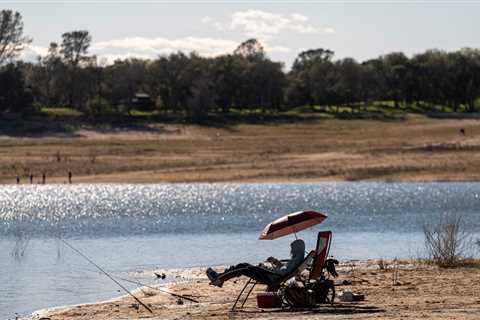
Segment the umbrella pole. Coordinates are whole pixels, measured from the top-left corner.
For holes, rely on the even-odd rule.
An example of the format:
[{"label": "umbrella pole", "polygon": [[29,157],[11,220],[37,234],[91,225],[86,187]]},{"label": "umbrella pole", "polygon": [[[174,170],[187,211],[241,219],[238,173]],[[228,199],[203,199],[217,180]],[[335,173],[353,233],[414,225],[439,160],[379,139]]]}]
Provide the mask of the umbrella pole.
[{"label": "umbrella pole", "polygon": [[296,234],[296,231],[294,226],[292,226],[292,229],[296,240],[298,240],[298,238]]}]

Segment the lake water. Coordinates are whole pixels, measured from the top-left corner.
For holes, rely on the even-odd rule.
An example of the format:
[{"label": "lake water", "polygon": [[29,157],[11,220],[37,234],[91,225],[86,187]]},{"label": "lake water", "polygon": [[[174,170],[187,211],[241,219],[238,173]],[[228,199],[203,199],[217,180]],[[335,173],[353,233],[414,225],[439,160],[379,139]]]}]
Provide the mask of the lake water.
[{"label": "lake water", "polygon": [[311,183],[305,184],[169,184],[147,185],[76,185],[0,186],[0,319],[14,319],[15,313],[24,314],[42,308],[61,305],[92,302],[120,295],[117,286],[70,249],[61,244],[58,238],[65,239],[113,275],[153,284],[152,269],[233,264],[237,262],[258,262],[268,256],[288,257],[289,244],[293,236],[271,241],[257,241],[260,232],[267,223],[284,214],[305,209],[315,209],[330,216],[322,224],[299,233],[309,248],[314,248],[318,230],[332,230],[334,234],[331,254],[340,259],[415,257],[423,252],[422,226],[426,223],[436,221],[446,214],[461,214],[467,228],[474,233],[480,232],[480,183]]}]

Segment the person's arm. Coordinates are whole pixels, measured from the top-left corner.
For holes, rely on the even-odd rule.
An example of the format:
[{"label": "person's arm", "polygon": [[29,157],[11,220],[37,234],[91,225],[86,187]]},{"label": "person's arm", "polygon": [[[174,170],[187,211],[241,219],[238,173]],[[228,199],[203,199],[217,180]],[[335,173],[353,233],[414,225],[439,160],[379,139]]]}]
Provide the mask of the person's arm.
[{"label": "person's arm", "polygon": [[269,257],[268,259],[267,257],[267,262],[271,263],[275,269],[277,269],[281,268],[284,264],[279,260],[274,257]]}]

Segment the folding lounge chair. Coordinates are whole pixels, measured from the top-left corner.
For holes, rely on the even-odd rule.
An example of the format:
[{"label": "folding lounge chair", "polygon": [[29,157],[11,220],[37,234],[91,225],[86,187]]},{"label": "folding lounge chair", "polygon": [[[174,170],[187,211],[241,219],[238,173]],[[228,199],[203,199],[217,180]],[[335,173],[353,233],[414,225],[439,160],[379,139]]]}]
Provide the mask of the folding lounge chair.
[{"label": "folding lounge chair", "polygon": [[332,231],[322,231],[318,233],[317,240],[317,244],[315,252],[316,253],[313,261],[309,277],[309,281],[314,280],[318,280],[322,276],[325,263],[329,253],[331,243],[332,235]]},{"label": "folding lounge chair", "polygon": [[[316,250],[316,254],[311,267],[309,276],[304,283],[306,288],[308,288],[314,291],[317,303],[333,303],[335,296],[335,291],[334,282],[326,277],[325,278],[324,270],[326,269],[330,272],[327,265],[329,260],[327,258],[329,253],[332,237],[332,231],[323,231],[318,233]],[[336,276],[335,270],[331,275]]]},{"label": "folding lounge chair", "polygon": [[330,262],[327,258],[329,252],[332,235],[332,231],[324,231],[318,233],[315,255],[312,263],[309,267],[309,276],[305,279],[298,279],[303,285],[295,285],[285,288],[283,295],[283,300],[285,304],[293,308],[311,308],[323,303],[333,303],[335,291],[334,282],[326,277],[324,273],[325,267],[330,273]]},{"label": "folding lounge chair", "polygon": [[250,278],[249,279],[240,292],[234,304],[231,309],[231,311],[235,311],[235,309],[242,295],[250,284],[251,286],[248,290],[246,295],[242,302],[241,307],[243,307],[254,288],[258,284],[262,284],[267,285],[267,291],[277,291],[284,282],[290,279],[299,273],[306,269],[310,262],[315,256],[315,252],[313,249],[298,266],[291,272],[283,276],[280,276],[274,272],[269,270],[264,270],[271,273],[273,280],[268,281],[266,278],[265,281],[257,281]]}]

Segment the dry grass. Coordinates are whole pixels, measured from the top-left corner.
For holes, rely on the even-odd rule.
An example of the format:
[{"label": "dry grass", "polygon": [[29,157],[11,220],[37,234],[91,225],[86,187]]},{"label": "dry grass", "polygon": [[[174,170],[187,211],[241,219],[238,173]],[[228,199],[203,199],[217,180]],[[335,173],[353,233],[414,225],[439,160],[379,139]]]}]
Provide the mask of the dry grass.
[{"label": "dry grass", "polygon": [[[32,138],[0,137],[0,183],[15,183],[15,175],[21,175],[23,184],[28,182],[27,176],[31,173],[35,175],[35,181],[39,181],[43,172],[47,174],[47,182],[67,182],[67,171],[72,170],[74,182],[185,182],[268,181],[381,180],[385,181],[480,180],[480,120],[431,119],[420,116],[410,116],[404,121],[318,119],[306,122],[263,125],[239,125],[223,128],[210,128],[191,125],[151,125],[151,130],[107,132],[79,130],[71,137],[53,137]],[[459,134],[460,127],[467,131],[466,137]]]},{"label": "dry grass", "polygon": [[423,230],[425,238],[425,244],[428,255],[428,260],[441,267],[456,267],[471,263],[471,258],[470,256],[473,252],[474,244],[472,234],[466,231],[461,216],[451,215],[445,215],[432,224],[424,225]]}]

